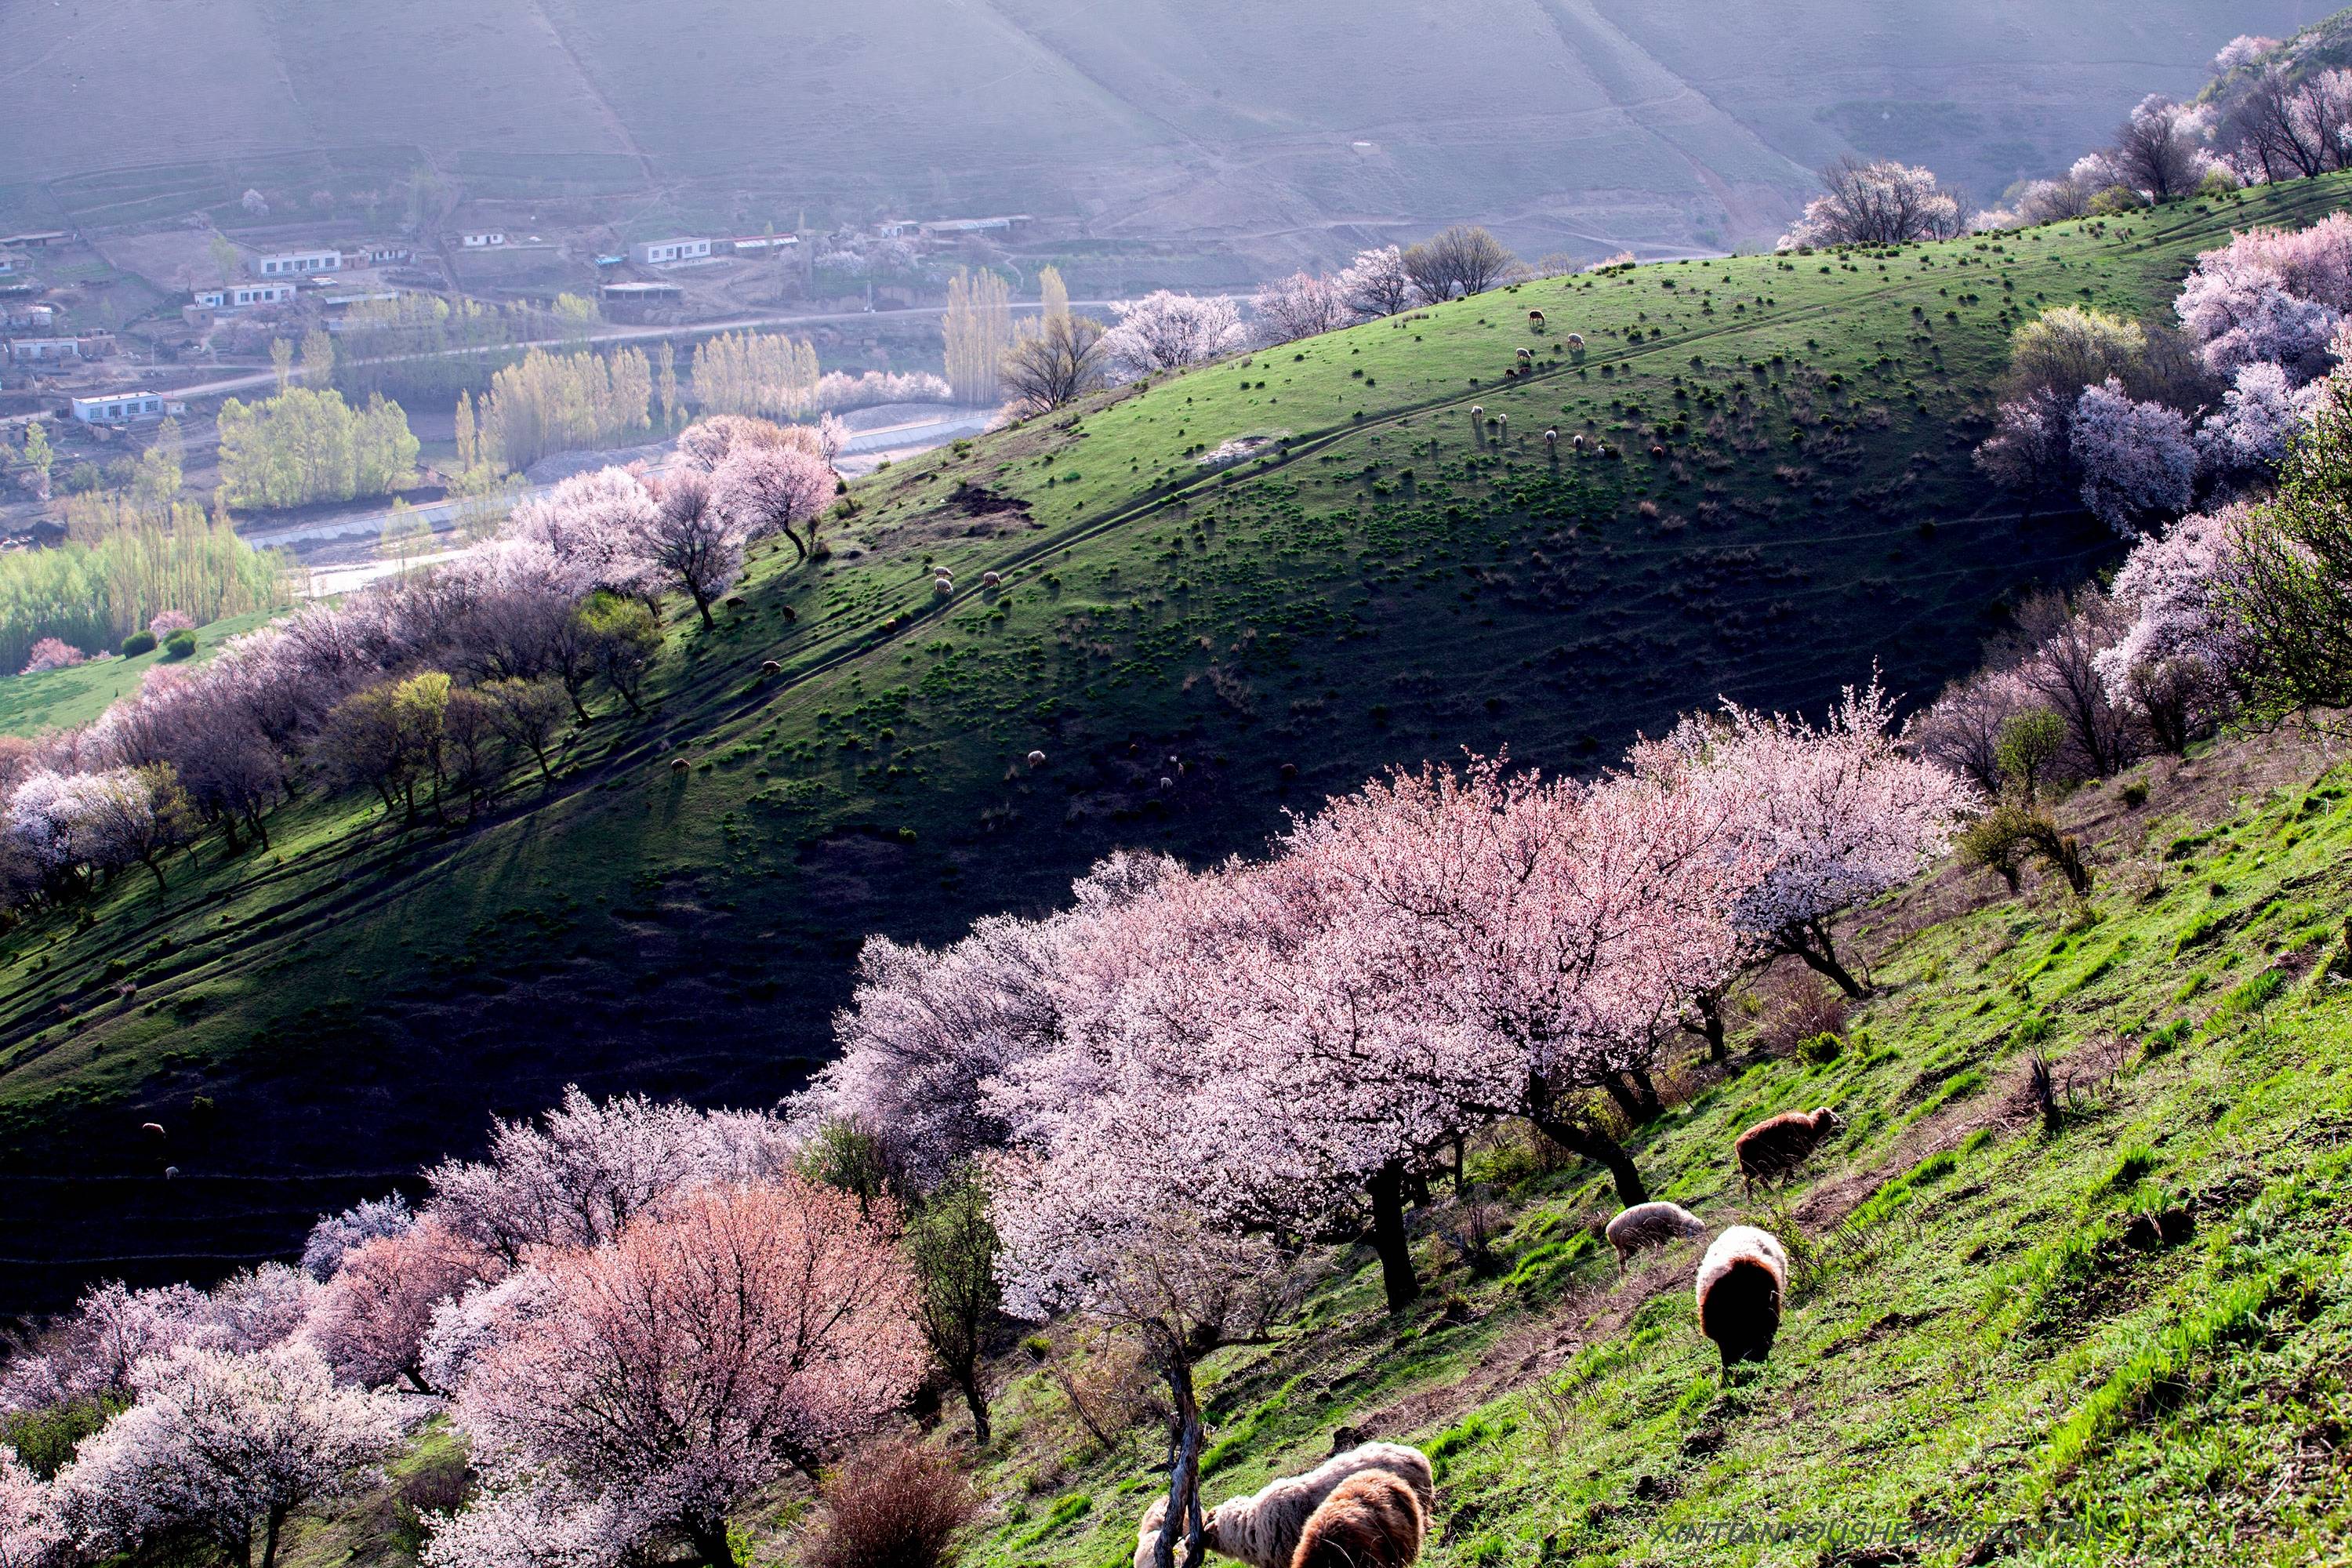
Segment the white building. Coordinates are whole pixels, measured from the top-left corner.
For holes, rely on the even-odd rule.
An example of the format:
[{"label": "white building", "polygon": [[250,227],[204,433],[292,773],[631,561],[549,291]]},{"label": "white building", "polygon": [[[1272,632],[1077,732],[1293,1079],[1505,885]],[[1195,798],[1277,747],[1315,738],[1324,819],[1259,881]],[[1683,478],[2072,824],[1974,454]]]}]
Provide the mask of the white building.
[{"label": "white building", "polygon": [[235,284],[226,288],[194,291],[194,301],[196,305],[215,310],[224,310],[281,303],[295,298],[299,290],[294,283]]},{"label": "white building", "polygon": [[631,256],[639,265],[658,266],[709,258],[712,251],[712,241],[703,237],[677,237],[656,241],[641,242],[632,247]]},{"label": "white building", "polygon": [[503,247],[507,242],[507,237],[503,232],[466,233],[457,237],[461,248],[473,249]]},{"label": "white building", "polygon": [[163,418],[167,411],[164,397],[155,393],[131,392],[72,397],[70,401],[72,418],[86,425],[112,425]]},{"label": "white building", "polygon": [[320,249],[268,255],[254,258],[250,265],[255,276],[270,278],[304,275],[341,270],[343,263],[342,253],[337,249]]}]

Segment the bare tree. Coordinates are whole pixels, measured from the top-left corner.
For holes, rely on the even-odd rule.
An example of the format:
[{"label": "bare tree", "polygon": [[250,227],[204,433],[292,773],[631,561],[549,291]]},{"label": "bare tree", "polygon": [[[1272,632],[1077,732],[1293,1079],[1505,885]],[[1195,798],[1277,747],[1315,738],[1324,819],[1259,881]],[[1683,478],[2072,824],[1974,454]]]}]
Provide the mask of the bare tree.
[{"label": "bare tree", "polygon": [[716,625],[709,606],[741,568],[743,546],[742,531],[719,501],[710,481],[697,472],[675,474],[667,483],[646,543],[646,555],[690,595],[706,628]]},{"label": "bare tree", "polygon": [[1402,252],[1399,264],[1417,292],[1432,303],[1452,299],[1456,292],[1466,298],[1481,292],[1502,280],[1518,265],[1511,253],[1486,228],[1469,226],[1456,226]]},{"label": "bare tree", "polygon": [[2110,157],[2122,182],[2161,203],[2193,192],[2200,177],[2194,142],[2182,107],[2158,94],[2144,100],[2120,127]]},{"label": "bare tree", "polygon": [[1106,330],[1102,323],[1090,318],[1072,315],[1025,322],[1017,342],[1004,357],[1002,380],[1014,405],[1025,413],[1042,413],[1065,405],[1100,384],[1103,377],[1101,341]]},{"label": "bare tree", "polygon": [[2262,74],[2231,112],[2225,129],[2236,145],[2259,164],[2266,181],[2291,176],[2313,177],[2327,168],[2327,151],[2310,117],[2301,91],[2288,80],[2285,71],[2274,66]]}]

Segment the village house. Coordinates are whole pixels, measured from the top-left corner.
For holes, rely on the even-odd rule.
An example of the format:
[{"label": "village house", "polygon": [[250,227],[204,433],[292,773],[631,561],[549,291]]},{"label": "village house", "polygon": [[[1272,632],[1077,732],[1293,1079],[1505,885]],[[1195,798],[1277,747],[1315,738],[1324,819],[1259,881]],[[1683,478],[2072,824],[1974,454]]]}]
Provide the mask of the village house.
[{"label": "village house", "polygon": [[79,340],[72,338],[16,338],[8,341],[8,360],[17,364],[54,363],[81,359]]},{"label": "village house", "polygon": [[327,248],[258,256],[250,261],[250,268],[256,276],[268,278],[304,275],[341,270],[344,257],[339,249]]},{"label": "village house", "polygon": [[631,258],[640,266],[661,266],[709,258],[712,251],[712,241],[704,237],[676,237],[638,243],[631,247]]},{"label": "village house", "polygon": [[108,395],[77,395],[70,399],[71,416],[84,425],[117,425],[162,419],[168,413],[164,397],[158,393],[131,392]]}]

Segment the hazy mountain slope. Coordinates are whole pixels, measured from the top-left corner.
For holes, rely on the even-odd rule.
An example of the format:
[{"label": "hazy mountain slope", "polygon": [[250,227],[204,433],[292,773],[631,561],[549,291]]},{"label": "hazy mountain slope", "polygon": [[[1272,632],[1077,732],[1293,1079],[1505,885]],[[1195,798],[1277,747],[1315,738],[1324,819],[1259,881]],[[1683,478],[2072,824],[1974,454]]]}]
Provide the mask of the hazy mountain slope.
[{"label": "hazy mountain slope", "polygon": [[[887,470],[856,489],[860,512],[818,572],[765,554],[715,633],[676,615],[647,721],[609,712],[577,736],[552,792],[520,776],[484,821],[403,831],[363,800],[307,797],[277,816],[269,852],[174,862],[170,900],[125,879],[89,910],[20,926],[0,953],[0,1242],[12,1307],[104,1272],[163,1277],[285,1247],[313,1215],[481,1136],[488,1114],[546,1104],[565,1082],[756,1103],[788,1089],[817,1054],[864,932],[937,939],[984,911],[1048,903],[1093,857],[1120,845],[1221,857],[1384,765],[1498,748],[1546,767],[1586,765],[1719,694],[1773,707],[1816,704],[1881,660],[1893,689],[1920,696],[1973,661],[2003,597],[2029,581],[2074,581],[2115,552],[2114,539],[2079,518],[2020,519],[1983,486],[1968,458],[2017,314],[2074,299],[2140,313],[2163,307],[2195,252],[2250,221],[2305,222],[2347,198],[2341,175],[2135,219],[1868,256],[1672,264],[1533,284],[1210,368]],[[1289,446],[1240,471],[1202,472],[1192,454],[1249,433],[1288,433]],[[1626,460],[1580,459],[1539,439],[1547,422],[1623,446]],[[943,605],[929,588],[931,564],[951,564],[961,589]],[[1524,345],[1542,368],[1505,377]]]},{"label": "hazy mountain slope", "polygon": [[[626,178],[698,185],[684,210],[846,218],[1013,209],[1092,218],[1115,234],[1221,238],[1260,267],[1332,255],[1371,232],[1473,218],[1493,222],[1522,249],[1769,241],[1827,158],[1853,147],[1924,159],[1991,196],[2011,178],[2071,161],[2148,89],[2194,90],[2215,47],[2241,30],[2288,31],[2308,10],[2290,0],[2218,8],[2191,0],[2051,7],[2015,0],[1802,0],[1749,7],[1622,0],[1299,0],[1276,8],[1228,0],[1140,0],[1078,6],[1050,0],[871,0],[849,11],[811,0],[684,0],[654,12],[614,0],[443,0],[362,13],[279,0],[177,0],[152,5],[0,0],[0,25],[18,48],[0,75],[10,99],[0,187],[194,158],[257,162],[331,147],[382,146],[462,175]],[[320,176],[327,186],[383,177],[370,170]],[[120,216],[68,203],[87,222]]]}]

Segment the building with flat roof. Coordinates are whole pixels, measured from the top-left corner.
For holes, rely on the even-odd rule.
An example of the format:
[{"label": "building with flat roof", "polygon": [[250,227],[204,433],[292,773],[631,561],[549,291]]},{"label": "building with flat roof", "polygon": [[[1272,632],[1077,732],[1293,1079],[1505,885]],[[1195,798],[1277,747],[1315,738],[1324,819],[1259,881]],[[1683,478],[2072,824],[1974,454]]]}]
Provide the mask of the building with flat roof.
[{"label": "building with flat roof", "polygon": [[507,237],[503,232],[488,231],[465,234],[455,237],[461,248],[469,249],[489,248],[502,247],[507,243]]},{"label": "building with flat roof", "polygon": [[709,258],[712,251],[712,241],[706,237],[675,237],[654,241],[641,242],[631,247],[631,258],[641,266],[659,266]]},{"label": "building with flat roof", "polygon": [[79,395],[70,398],[71,415],[74,419],[86,425],[113,425],[163,418],[167,411],[164,397],[160,394],[146,392],[129,392],[108,395]]},{"label": "building with flat roof", "polygon": [[250,268],[256,276],[269,278],[298,276],[341,270],[344,257],[339,249],[325,248],[259,256],[251,259]]},{"label": "building with flat roof", "polygon": [[196,305],[215,310],[227,310],[281,303],[292,300],[299,293],[298,286],[291,282],[229,285],[225,288],[194,291],[194,301]]},{"label": "building with flat roof", "polygon": [[34,363],[81,359],[79,340],[72,338],[16,338],[8,341],[8,359],[14,363]]}]

